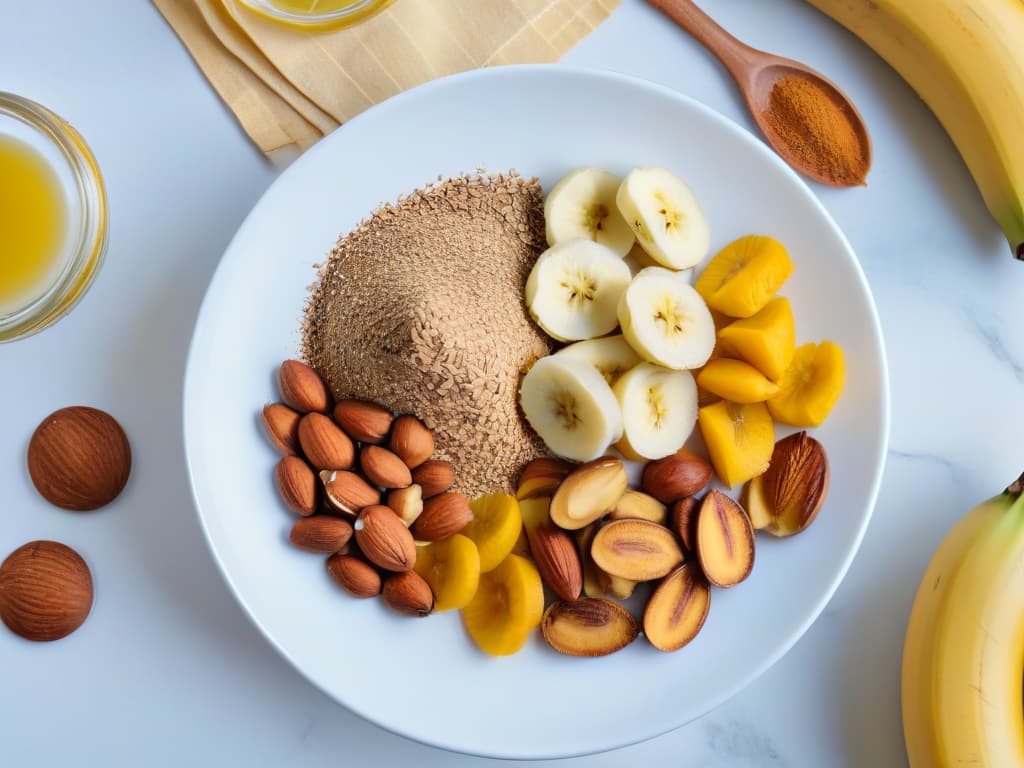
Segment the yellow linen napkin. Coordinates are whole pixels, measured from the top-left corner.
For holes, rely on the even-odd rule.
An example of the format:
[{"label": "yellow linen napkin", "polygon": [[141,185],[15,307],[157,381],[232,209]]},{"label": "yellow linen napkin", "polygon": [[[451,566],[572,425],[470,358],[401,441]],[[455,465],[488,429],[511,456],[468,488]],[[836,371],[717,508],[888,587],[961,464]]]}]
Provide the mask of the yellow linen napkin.
[{"label": "yellow linen napkin", "polygon": [[477,67],[517,63],[552,62],[598,26],[618,5],[621,0],[397,0],[382,12],[352,27],[322,32],[307,32],[278,25],[246,9],[236,0],[152,0],[253,141],[268,155],[286,148],[304,150],[345,121],[378,102],[428,80]]}]

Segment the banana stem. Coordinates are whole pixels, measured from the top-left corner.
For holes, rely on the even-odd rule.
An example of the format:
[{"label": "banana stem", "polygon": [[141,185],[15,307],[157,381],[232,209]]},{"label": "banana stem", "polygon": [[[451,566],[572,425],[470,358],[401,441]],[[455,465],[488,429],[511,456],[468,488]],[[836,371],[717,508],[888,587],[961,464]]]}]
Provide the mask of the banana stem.
[{"label": "banana stem", "polygon": [[[1005,492],[1009,495],[1013,496],[1015,499],[1024,494],[1024,474],[1023,472],[1019,478],[1008,486]],[[1024,246],[1022,246],[1022,251],[1024,251]]]}]

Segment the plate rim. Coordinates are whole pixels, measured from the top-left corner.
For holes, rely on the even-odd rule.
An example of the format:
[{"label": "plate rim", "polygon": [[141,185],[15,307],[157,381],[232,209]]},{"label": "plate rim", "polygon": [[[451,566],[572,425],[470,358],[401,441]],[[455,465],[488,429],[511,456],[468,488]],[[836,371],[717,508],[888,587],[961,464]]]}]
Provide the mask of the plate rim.
[{"label": "plate rim", "polygon": [[[891,396],[888,357],[878,308],[864,269],[847,237],[813,189],[751,130],[684,92],[651,80],[606,68],[549,63],[504,65],[470,70],[431,80],[379,102],[340,126],[303,153],[271,182],[251,207],[222,252],[204,292],[188,347],[182,382],[182,421],[183,443],[190,496],[208,550],[231,595],[261,636],[314,688],[352,714],[389,733],[431,747],[478,757],[514,760],[562,759],[603,753],[648,741],[673,731],[709,714],[750,686],[784,657],[816,622],[847,575],[860,549],[876,508],[886,468],[891,430]],[[708,698],[704,712],[671,726],[626,739],[605,740],[592,747],[564,749],[552,752],[468,749],[443,738],[428,741],[397,724],[384,722],[351,706],[302,669],[296,659],[282,646],[255,614],[239,590],[218,551],[200,501],[190,447],[190,418],[196,349],[204,323],[211,312],[211,294],[222,277],[227,255],[232,252],[252,223],[254,215],[281,180],[298,165],[311,163],[327,146],[343,139],[349,125],[361,123],[386,104],[391,108],[411,98],[467,80],[510,77],[539,71],[560,75],[606,79],[684,103],[748,144],[756,145],[756,151],[766,154],[780,171],[801,186],[814,206],[845,249],[859,283],[867,298],[870,332],[878,348],[878,371],[881,388],[881,416],[880,451],[873,468],[873,479],[868,495],[868,509],[834,577],[802,622],[794,626],[766,659],[735,684]]]}]

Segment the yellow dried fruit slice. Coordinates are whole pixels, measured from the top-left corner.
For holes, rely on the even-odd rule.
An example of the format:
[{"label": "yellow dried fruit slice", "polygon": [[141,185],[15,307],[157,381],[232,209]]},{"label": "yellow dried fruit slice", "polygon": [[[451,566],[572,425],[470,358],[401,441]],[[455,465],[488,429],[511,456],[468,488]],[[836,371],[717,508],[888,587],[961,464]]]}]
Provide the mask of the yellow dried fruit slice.
[{"label": "yellow dried fruit slice", "polygon": [[797,349],[790,364],[779,380],[779,393],[768,401],[768,408],[772,416],[778,421],[798,427],[814,427],[823,423],[840,397],[845,381],[845,365],[843,351],[836,343],[826,341],[819,344],[806,344]]},{"label": "yellow dried fruit slice", "polygon": [[487,572],[498,566],[513,549],[522,528],[522,517],[519,504],[514,497],[504,494],[488,494],[474,499],[470,504],[474,518],[461,532],[475,543],[479,551],[481,572]]},{"label": "yellow dried fruit slice", "polygon": [[728,245],[713,258],[702,272],[695,285],[697,291],[705,300],[709,307],[731,317],[747,319],[762,309],[788,278],[793,269],[793,265],[784,246],[776,239],[764,236],[750,235],[739,239]]},{"label": "yellow dried fruit slice", "polygon": [[715,353],[722,357],[737,357],[751,364],[772,381],[778,381],[791,361],[795,348],[795,328],[793,314],[789,301],[784,297],[775,297],[751,318],[737,320],[719,329]]},{"label": "yellow dried fruit slice", "polygon": [[724,400],[700,409],[698,421],[711,461],[720,480],[728,486],[733,487],[763,473],[768,467],[774,447],[774,424],[765,403],[739,404]]},{"label": "yellow dried fruit slice", "polygon": [[779,387],[749,363],[729,358],[719,358],[709,362],[700,372],[696,378],[698,386],[704,390],[723,399],[744,404],[762,402],[778,393]]},{"label": "yellow dried fruit slice", "polygon": [[448,538],[419,548],[414,570],[427,581],[434,595],[434,612],[463,609],[476,594],[480,576],[480,560],[475,543],[462,534],[456,534]]},{"label": "yellow dried fruit slice", "polygon": [[463,610],[463,618],[468,632],[475,643],[486,653],[497,656],[514,654],[525,644],[531,633],[540,623],[544,608],[543,583],[536,567],[530,560],[510,553],[494,570],[481,575],[477,594]]}]

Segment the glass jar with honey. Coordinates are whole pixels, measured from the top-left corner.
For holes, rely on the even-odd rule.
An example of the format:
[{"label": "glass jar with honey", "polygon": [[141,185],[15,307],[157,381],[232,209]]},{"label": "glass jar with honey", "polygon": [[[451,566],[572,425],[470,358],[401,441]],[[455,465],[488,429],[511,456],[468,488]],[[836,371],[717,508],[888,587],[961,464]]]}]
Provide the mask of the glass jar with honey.
[{"label": "glass jar with honey", "polygon": [[104,257],[107,239],[107,206],[100,172],[91,151],[76,131],[53,112],[30,100],[0,91],[0,342],[11,341],[38,332],[60,319],[80,300],[96,276]]}]

